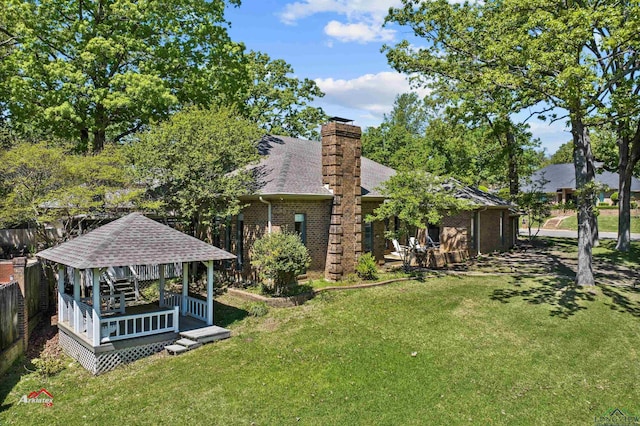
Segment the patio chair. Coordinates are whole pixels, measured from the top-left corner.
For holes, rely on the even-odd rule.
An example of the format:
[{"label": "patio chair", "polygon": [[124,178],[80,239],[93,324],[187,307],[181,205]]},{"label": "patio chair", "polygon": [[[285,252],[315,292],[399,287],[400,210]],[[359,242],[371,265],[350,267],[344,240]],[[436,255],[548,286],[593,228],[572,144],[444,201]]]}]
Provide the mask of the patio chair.
[{"label": "patio chair", "polygon": [[399,242],[395,239],[392,240],[393,246],[395,251],[391,253],[392,255],[401,257],[405,255],[409,250],[408,246],[403,246],[399,244]]},{"label": "patio chair", "polygon": [[435,242],[429,235],[426,236],[427,240],[427,247],[430,248],[438,248],[440,247],[440,243],[439,242]]},{"label": "patio chair", "polygon": [[422,250],[422,246],[421,246],[416,238],[417,237],[409,237],[409,248],[415,250]]}]

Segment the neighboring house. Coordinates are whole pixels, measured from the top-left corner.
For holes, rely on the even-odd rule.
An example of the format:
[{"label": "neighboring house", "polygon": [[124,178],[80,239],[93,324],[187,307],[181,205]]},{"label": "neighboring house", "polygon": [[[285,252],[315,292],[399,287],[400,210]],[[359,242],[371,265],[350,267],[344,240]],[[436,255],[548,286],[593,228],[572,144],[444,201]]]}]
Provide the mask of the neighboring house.
[{"label": "neighboring house", "polygon": [[[575,179],[575,168],[573,163],[565,163],[561,164],[553,164],[545,167],[535,172],[531,177],[529,182],[522,186],[522,191],[528,191],[533,189],[539,181],[542,185],[540,191],[550,195],[552,201],[558,203],[564,203],[573,201],[576,188]],[[596,174],[595,181],[606,186],[604,190],[600,192],[598,196],[599,202],[603,202],[613,204],[611,197],[613,193],[618,191],[619,185],[619,174],[601,169],[602,163],[595,164],[597,170]],[[636,200],[640,199],[640,181],[636,178],[632,178],[631,187],[631,198]]]},{"label": "neighboring house", "polygon": [[[377,222],[366,223],[364,219],[385,200],[377,188],[396,172],[392,169],[361,156],[360,128],[349,124],[340,119],[334,119],[322,127],[322,142],[303,140],[289,137],[267,136],[260,141],[259,150],[263,158],[258,165],[252,167],[257,183],[254,193],[241,199],[247,204],[240,215],[234,217],[221,238],[220,245],[237,254],[239,266],[245,274],[250,273],[250,248],[255,240],[269,232],[278,232],[284,229],[299,233],[312,258],[310,271],[323,271],[326,279],[337,280],[354,271],[360,253],[371,252],[379,262],[383,261],[388,245],[384,232],[394,223]],[[509,248],[515,243],[517,218],[507,202],[476,189],[466,188],[459,194],[478,205],[477,209],[444,218],[440,227],[431,227],[429,235],[440,242],[442,251],[468,251],[470,255]]]}]

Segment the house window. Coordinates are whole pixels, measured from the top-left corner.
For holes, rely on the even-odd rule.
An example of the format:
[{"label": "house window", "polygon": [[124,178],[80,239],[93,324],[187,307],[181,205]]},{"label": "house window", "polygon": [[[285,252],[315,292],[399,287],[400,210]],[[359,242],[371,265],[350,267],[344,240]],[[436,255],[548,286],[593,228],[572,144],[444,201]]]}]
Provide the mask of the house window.
[{"label": "house window", "polygon": [[307,240],[306,239],[306,214],[295,214],[295,226],[294,228],[296,233],[300,236],[302,243],[306,245]]},{"label": "house window", "polygon": [[479,246],[478,235],[478,213],[479,212],[475,211],[471,220],[470,235],[470,248],[473,249],[478,250]]},{"label": "house window", "polygon": [[427,234],[434,243],[440,243],[440,227],[435,225],[429,224],[428,223]]},{"label": "house window", "polygon": [[243,250],[244,246],[243,242],[244,230],[244,223],[243,214],[241,213],[237,216],[236,231],[236,244],[237,254],[236,252],[237,260],[237,265],[240,270],[243,264]]},{"label": "house window", "polygon": [[373,223],[369,223],[365,222],[364,227],[363,251],[363,252],[368,253],[372,253],[374,244],[373,243]]}]

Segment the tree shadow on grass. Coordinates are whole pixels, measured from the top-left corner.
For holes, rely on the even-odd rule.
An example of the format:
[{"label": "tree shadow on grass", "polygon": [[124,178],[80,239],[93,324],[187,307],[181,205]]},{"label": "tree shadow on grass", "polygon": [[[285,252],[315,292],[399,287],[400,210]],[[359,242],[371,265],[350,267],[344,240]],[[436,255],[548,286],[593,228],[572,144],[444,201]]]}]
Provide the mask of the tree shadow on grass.
[{"label": "tree shadow on grass", "polygon": [[604,295],[611,298],[611,302],[605,304],[613,310],[620,312],[627,313],[637,318],[640,318],[640,301],[631,299],[623,293],[626,292],[636,294],[640,294],[640,289],[635,287],[617,287],[602,285],[600,287]]},{"label": "tree shadow on grass", "polygon": [[495,289],[489,298],[504,303],[509,303],[511,299],[518,298],[522,299],[530,304],[537,305],[545,304],[551,306],[550,316],[566,319],[585,309],[584,302],[591,302],[595,300],[592,290],[585,288],[576,286],[571,278],[538,278],[533,285],[523,286],[523,281],[528,280],[535,277],[531,276],[521,275],[514,278],[514,287],[505,289]]},{"label": "tree shadow on grass", "polygon": [[218,301],[214,299],[214,305],[215,325],[219,326],[224,328],[234,323],[243,319],[249,315],[249,311],[234,306],[225,304]]}]

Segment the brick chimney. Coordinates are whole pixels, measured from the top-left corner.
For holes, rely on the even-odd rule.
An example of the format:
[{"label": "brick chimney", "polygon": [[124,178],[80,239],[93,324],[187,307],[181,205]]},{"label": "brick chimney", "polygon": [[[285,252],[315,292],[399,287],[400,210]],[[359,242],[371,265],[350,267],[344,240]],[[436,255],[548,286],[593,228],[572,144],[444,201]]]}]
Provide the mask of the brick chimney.
[{"label": "brick chimney", "polygon": [[322,140],[322,162],[323,184],[333,191],[333,200],[327,254],[325,266],[325,278],[334,281],[339,280],[348,274],[354,273],[357,260],[361,252],[361,226],[362,222],[361,211],[361,181],[360,177],[361,165],[361,127],[346,124],[349,120],[332,118],[330,122],[322,126],[321,130]]}]

